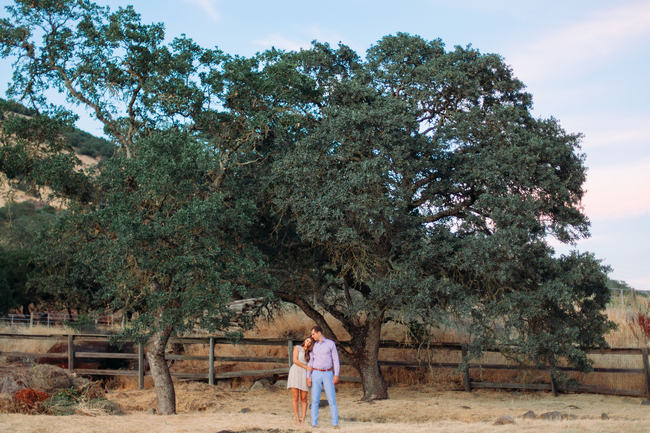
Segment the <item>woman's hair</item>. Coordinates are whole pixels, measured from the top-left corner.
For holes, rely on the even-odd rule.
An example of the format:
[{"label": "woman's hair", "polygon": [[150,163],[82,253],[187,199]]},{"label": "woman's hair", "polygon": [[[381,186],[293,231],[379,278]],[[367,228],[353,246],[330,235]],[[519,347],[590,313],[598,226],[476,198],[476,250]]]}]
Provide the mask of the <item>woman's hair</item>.
[{"label": "woman's hair", "polygon": [[310,353],[313,347],[313,339],[310,337],[308,337],[303,340],[303,345],[305,340],[311,340],[311,344],[308,348],[304,350],[305,354],[304,353],[305,358],[305,362],[309,362],[310,358]]}]

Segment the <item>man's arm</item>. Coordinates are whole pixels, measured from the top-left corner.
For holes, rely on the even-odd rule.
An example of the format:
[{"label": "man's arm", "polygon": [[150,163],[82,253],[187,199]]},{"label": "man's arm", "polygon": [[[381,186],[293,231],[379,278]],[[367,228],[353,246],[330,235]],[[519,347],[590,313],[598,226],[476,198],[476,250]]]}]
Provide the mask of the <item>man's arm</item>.
[{"label": "man's arm", "polygon": [[333,380],[334,384],[337,384],[338,382],[340,370],[340,363],[338,354],[336,346],[334,342],[332,342],[332,346],[331,353],[333,369],[334,376]]}]

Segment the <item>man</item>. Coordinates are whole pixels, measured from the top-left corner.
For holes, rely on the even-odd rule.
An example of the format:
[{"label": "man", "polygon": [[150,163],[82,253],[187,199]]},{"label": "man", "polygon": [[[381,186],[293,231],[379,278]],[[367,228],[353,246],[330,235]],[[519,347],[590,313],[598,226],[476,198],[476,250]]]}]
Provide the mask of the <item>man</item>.
[{"label": "man", "polygon": [[335,343],[323,336],[322,329],[318,326],[314,326],[311,330],[311,335],[314,341],[308,365],[312,369],[307,371],[307,383],[311,388],[312,403],[311,408],[311,424],[314,428],[318,426],[318,415],[321,390],[324,388],[330,410],[331,418],[331,422],[334,428],[338,428],[338,410],[336,402],[335,387],[339,380],[340,364],[338,355]]}]

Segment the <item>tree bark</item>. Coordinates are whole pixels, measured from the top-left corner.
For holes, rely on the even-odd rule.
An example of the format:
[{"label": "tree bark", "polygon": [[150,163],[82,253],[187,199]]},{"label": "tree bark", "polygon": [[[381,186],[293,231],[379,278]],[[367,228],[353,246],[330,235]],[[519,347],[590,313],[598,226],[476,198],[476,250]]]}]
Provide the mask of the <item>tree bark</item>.
[{"label": "tree bark", "polygon": [[165,330],[163,331],[158,331],[152,335],[145,345],[147,359],[149,364],[157,397],[158,413],[162,415],[168,415],[175,414],[176,407],[174,386],[172,380],[167,364],[164,358],[166,344],[171,334],[171,330]]},{"label": "tree bark", "polygon": [[355,367],[359,372],[361,377],[363,389],[363,395],[362,400],[365,401],[388,399],[387,387],[378,363],[378,357],[382,321],[379,319],[368,321],[365,335],[361,338],[357,338],[351,346],[353,362]]}]

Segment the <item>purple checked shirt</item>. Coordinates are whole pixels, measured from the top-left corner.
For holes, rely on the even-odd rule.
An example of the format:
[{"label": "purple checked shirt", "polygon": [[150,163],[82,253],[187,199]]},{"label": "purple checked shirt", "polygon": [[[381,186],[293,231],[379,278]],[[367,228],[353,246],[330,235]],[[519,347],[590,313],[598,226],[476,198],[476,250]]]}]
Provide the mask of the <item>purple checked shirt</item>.
[{"label": "purple checked shirt", "polygon": [[[322,342],[315,342],[312,349],[308,365],[313,368],[321,370],[333,369],[334,376],[339,376],[340,368],[340,364],[338,354],[335,343],[327,338],[323,338]],[[307,377],[311,378],[311,372],[307,370]]]}]

